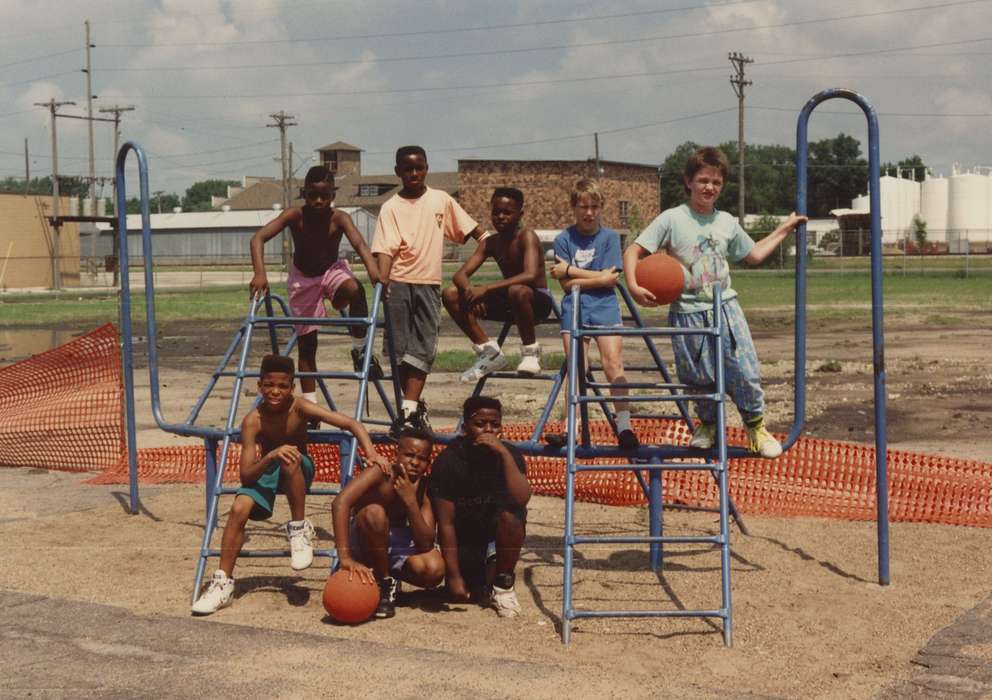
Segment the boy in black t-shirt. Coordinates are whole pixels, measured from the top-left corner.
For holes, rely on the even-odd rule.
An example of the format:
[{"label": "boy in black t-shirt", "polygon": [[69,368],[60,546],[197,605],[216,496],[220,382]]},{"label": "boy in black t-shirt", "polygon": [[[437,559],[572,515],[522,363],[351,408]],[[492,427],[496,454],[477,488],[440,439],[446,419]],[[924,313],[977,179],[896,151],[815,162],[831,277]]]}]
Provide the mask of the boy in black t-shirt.
[{"label": "boy in black t-shirt", "polygon": [[436,459],[431,472],[430,488],[441,549],[445,564],[445,580],[450,595],[457,601],[480,599],[493,606],[501,617],[513,617],[521,611],[514,589],[514,571],[525,536],[527,505],[531,495],[523,455],[516,447],[500,440],[502,421],[502,406],[496,398],[476,395],[466,400],[463,406],[463,436],[457,437]]}]

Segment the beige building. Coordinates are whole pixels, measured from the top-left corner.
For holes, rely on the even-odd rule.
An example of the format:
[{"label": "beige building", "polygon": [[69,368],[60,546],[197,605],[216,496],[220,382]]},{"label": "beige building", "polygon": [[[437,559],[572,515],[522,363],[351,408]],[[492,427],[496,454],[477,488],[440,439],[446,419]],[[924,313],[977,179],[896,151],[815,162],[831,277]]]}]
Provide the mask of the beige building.
[{"label": "beige building", "polygon": [[[51,288],[53,277],[53,229],[48,220],[52,213],[52,197],[46,196],[0,194],[0,290],[31,288]],[[80,280],[80,261],[79,224],[66,222],[61,228],[59,239],[59,266],[61,274],[61,287],[78,287]],[[69,198],[61,198],[61,210],[66,213],[69,209]]]}]

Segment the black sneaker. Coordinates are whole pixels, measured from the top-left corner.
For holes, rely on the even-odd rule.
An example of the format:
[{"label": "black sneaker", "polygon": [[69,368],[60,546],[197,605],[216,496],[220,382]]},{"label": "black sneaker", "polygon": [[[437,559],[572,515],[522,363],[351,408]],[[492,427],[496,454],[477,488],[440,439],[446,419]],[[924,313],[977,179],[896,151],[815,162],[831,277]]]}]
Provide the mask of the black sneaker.
[{"label": "black sneaker", "polygon": [[639,440],[634,432],[630,429],[625,429],[619,433],[617,439],[619,447],[624,450],[637,450],[640,446]]},{"label": "black sneaker", "polygon": [[[378,358],[373,353],[369,367],[369,380],[380,380],[384,378],[384,374]],[[354,347],[351,351],[351,356],[355,372],[360,372],[364,361],[364,348]]]},{"label": "black sneaker", "polygon": [[395,607],[396,595],[398,587],[398,581],[392,577],[385,577],[379,581],[380,599],[374,614],[375,619],[387,619],[395,616]]},{"label": "black sneaker", "polygon": [[549,433],[544,436],[545,442],[550,446],[559,449],[565,447],[567,441],[565,433]]},{"label": "black sneaker", "polygon": [[429,434],[434,433],[428,418],[426,402],[420,400],[416,411],[407,417],[407,421],[414,429],[425,432]]}]

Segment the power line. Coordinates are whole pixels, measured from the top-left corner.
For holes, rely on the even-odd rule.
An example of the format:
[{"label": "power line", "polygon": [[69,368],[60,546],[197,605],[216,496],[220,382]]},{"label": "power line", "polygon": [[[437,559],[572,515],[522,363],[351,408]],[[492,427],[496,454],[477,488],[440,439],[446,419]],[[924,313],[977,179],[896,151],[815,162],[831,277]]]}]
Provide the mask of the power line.
[{"label": "power line", "polygon": [[104,48],[135,48],[201,46],[219,47],[245,45],[362,40],[443,34],[527,28],[568,23],[577,23],[692,11],[767,2],[769,0],[735,0],[721,3],[707,3],[682,7],[609,14],[575,18],[563,18],[504,24],[480,25],[464,27],[377,33],[276,39],[240,40],[225,42],[189,42],[126,44],[107,44]]},{"label": "power line", "polygon": [[650,36],[646,37],[557,44],[522,48],[447,53],[443,54],[346,59],[327,61],[225,65],[195,65],[134,68],[124,66],[101,68],[106,71],[121,72],[202,71],[276,69],[340,65],[369,64],[480,57],[590,48],[681,39],[695,38],[840,21],[852,19],[860,19],[938,9],[959,5],[989,2],[989,0],[955,0],[954,2],[890,10],[886,10],[772,24],[688,33]]},{"label": "power line", "polygon": [[79,52],[80,48],[76,48],[72,49],[69,49],[58,52],[33,57],[10,62],[4,64],[0,64],[0,69],[3,69],[12,66],[58,57],[74,53]]}]

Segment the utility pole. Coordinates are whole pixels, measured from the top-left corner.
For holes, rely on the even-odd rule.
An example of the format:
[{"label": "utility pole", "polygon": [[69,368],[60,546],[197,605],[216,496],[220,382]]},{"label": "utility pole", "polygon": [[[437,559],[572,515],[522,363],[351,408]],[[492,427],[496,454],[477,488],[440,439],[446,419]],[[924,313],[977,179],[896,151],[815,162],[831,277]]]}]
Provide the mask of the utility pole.
[{"label": "utility pole", "polygon": [[[95,217],[96,213],[95,205],[96,189],[94,143],[93,118],[93,108],[92,101],[95,96],[92,93],[92,74],[90,49],[95,46],[91,43],[90,34],[90,22],[87,18],[84,23],[85,29],[85,44],[86,68],[82,70],[86,75],[86,89],[89,150],[89,186],[88,195],[90,202],[90,215]],[[90,238],[95,243],[95,235]]]},{"label": "utility pole", "polygon": [[[114,141],[112,161],[116,168],[116,159],[119,147],[120,129],[121,115],[123,112],[134,111],[136,107],[129,105],[124,106],[116,105],[108,107],[103,107],[99,108],[98,112],[113,114],[114,130]],[[114,179],[114,201],[116,204],[116,176]]]},{"label": "utility pole", "polygon": [[25,175],[25,195],[29,194],[30,184],[30,167],[29,163],[28,140],[26,137],[24,141]]},{"label": "utility pole", "polygon": [[75,102],[69,101],[56,102],[53,97],[48,103],[35,103],[35,106],[48,107],[51,115],[52,165],[53,170],[52,179],[53,199],[52,234],[52,290],[61,290],[60,255],[60,242],[59,230],[61,225],[60,216],[60,196],[58,170],[58,161],[56,127],[56,118],[58,108],[65,105],[75,105]]},{"label": "utility pole", "polygon": [[594,142],[595,164],[595,177],[598,178],[601,172],[600,163],[599,149],[598,132],[594,132]]},{"label": "utility pole", "polygon": [[753,82],[745,79],[745,64],[753,63],[753,59],[746,57],[739,53],[734,52],[727,55],[734,67],[735,74],[730,76],[730,82],[738,98],[739,106],[739,117],[738,140],[739,152],[738,156],[739,162],[739,192],[738,213],[741,227],[744,223],[745,209],[745,175],[744,130],[744,105],[745,87],[750,86]]},{"label": "utility pole", "polygon": [[[282,111],[268,115],[276,122],[265,126],[280,129],[282,179],[283,189],[283,212],[290,207],[288,172],[288,159],[286,133],[288,127],[298,125],[293,121],[295,117]],[[289,240],[284,229],[282,236],[282,258],[283,266],[288,269],[290,257],[290,249]]]}]

